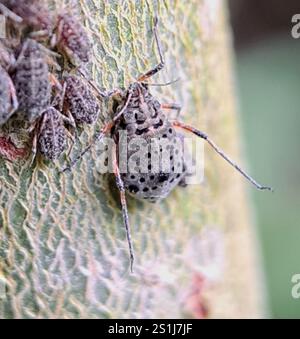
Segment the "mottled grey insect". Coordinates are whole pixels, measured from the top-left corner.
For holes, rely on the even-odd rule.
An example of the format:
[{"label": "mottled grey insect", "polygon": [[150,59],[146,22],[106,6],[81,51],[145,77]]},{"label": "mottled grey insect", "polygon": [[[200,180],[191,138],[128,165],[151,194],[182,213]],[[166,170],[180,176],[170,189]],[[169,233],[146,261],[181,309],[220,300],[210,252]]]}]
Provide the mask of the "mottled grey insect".
[{"label": "mottled grey insect", "polygon": [[21,50],[16,62],[14,69],[13,80],[16,90],[17,96],[19,103],[19,110],[23,115],[25,119],[32,123],[39,118],[48,106],[51,98],[51,87],[49,69],[44,50],[39,43],[32,39],[28,39],[21,45]]},{"label": "mottled grey insect", "polygon": [[43,113],[41,120],[36,129],[34,138],[32,151],[34,160],[37,149],[46,159],[53,161],[59,158],[62,153],[66,150],[67,144],[67,137],[71,137],[63,124],[67,123],[74,126],[73,120],[61,114],[55,107],[51,106],[46,109]]},{"label": "mottled grey insect", "polygon": [[66,54],[73,63],[78,64],[82,62],[85,63],[90,60],[91,44],[87,33],[80,20],[74,15],[73,15],[66,10],[62,10],[62,12],[58,16],[57,22],[54,34],[51,40],[51,44],[54,48],[55,44],[62,52]]},{"label": "mottled grey insect", "polygon": [[95,122],[98,118],[100,108],[96,97],[90,89],[88,83],[83,80],[77,76],[71,75],[66,75],[64,78],[64,111],[70,113],[73,117],[76,123],[82,123],[91,124]]},{"label": "mottled grey insect", "polygon": [[[172,158],[170,158],[170,169],[168,172],[158,171],[159,172],[152,171],[151,153],[147,153],[144,158],[147,159],[148,172],[144,173],[138,168],[137,173],[130,168],[127,173],[121,173],[119,167],[119,159],[116,153],[119,146],[120,132],[127,131],[127,145],[135,138],[143,138],[146,145],[150,145],[151,140],[165,139],[171,142],[181,140],[183,143],[184,137],[177,129],[188,131],[207,141],[212,148],[257,188],[261,190],[270,190],[271,188],[260,185],[246,173],[221,150],[206,134],[195,128],[177,120],[171,121],[164,113],[164,109],[172,109],[179,110],[179,106],[175,104],[162,104],[151,94],[147,80],[159,71],[164,67],[164,60],[161,51],[160,43],[157,32],[157,18],[154,27],[154,34],[160,57],[160,63],[155,67],[140,77],[123,92],[117,91],[121,97],[121,102],[118,106],[114,117],[111,122],[104,126],[98,135],[95,137],[94,142],[101,140],[104,136],[110,134],[115,143],[113,158],[113,165],[117,186],[120,192],[123,216],[129,248],[130,256],[131,270],[132,270],[134,258],[132,242],[126,202],[125,191],[140,199],[146,199],[149,201],[156,202],[165,197],[179,184],[184,184],[186,175],[186,165],[182,156],[176,156],[176,150]],[[75,163],[91,148],[91,144],[63,171],[70,170]],[[181,166],[182,170],[179,174],[175,169],[175,162]],[[133,154],[129,151],[127,155],[128,163]]]},{"label": "mottled grey insect", "polygon": [[[54,19],[51,13],[43,3],[43,1],[39,0],[2,0],[2,8],[5,14],[13,19],[18,22],[24,24],[32,29],[48,35],[52,32]],[[5,7],[14,13],[15,17],[9,14]]]}]

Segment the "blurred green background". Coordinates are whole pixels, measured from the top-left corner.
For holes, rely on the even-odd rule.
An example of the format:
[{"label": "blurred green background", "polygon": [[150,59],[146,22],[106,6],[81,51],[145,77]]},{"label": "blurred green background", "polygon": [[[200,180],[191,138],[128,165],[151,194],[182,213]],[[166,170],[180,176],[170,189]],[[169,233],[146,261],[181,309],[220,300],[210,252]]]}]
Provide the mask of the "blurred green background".
[{"label": "blurred green background", "polygon": [[272,318],[300,318],[300,299],[293,299],[291,293],[292,284],[291,279],[293,275],[300,272],[300,39],[293,39],[291,35],[292,24],[291,19],[293,14],[300,13],[300,2],[291,0],[286,1],[272,0],[230,0],[230,12],[235,41],[238,87],[240,102],[241,121],[244,134],[245,147],[251,173],[263,183],[272,185],[276,190],[273,194],[251,191],[251,193],[262,251],[263,262],[270,313]]}]

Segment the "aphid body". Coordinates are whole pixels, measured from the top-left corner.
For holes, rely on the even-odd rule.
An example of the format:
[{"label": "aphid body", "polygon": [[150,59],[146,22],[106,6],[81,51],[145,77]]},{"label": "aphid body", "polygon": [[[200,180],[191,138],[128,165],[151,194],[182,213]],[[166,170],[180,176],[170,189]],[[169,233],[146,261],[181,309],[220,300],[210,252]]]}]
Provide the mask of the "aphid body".
[{"label": "aphid body", "polygon": [[67,137],[69,137],[74,143],[73,138],[65,127],[65,122],[75,128],[75,122],[72,116],[66,116],[61,113],[62,107],[62,98],[61,93],[55,96],[54,99],[43,112],[36,124],[33,124],[32,129],[34,130],[34,134],[32,151],[33,155],[32,160],[33,161],[38,150],[45,159],[53,161],[59,158],[61,154],[65,151],[67,144]]},{"label": "aphid body", "polygon": [[[145,199],[151,202],[155,202],[164,198],[184,179],[185,173],[185,167],[183,154],[177,149],[182,147],[182,137],[175,129],[164,113],[161,105],[157,99],[152,96],[146,83],[134,82],[128,89],[126,97],[131,93],[131,97],[125,110],[112,132],[112,136],[117,144],[119,144],[119,132],[125,130],[127,133],[127,145],[132,144],[131,148],[127,150],[127,159],[133,159],[136,150],[133,146],[136,139],[139,144],[141,137],[146,143],[143,165],[135,168],[128,169],[128,173],[121,173],[121,177],[124,183],[125,189],[131,194],[140,199]],[[163,157],[163,148],[169,150],[168,159],[166,159],[169,163],[169,169],[167,172],[158,170],[154,171],[151,167],[151,163],[153,148],[151,143],[155,139],[158,143],[156,152],[159,163]],[[117,110],[117,112],[122,109],[122,103]],[[142,168],[146,168],[145,173]],[[134,173],[130,172],[134,169]]]},{"label": "aphid body", "polygon": [[90,89],[88,84],[79,77],[72,75],[68,75],[64,77],[64,110],[68,110],[76,122],[81,124],[83,123],[90,124],[94,123],[97,119],[99,114],[99,107],[98,100]]},{"label": "aphid body", "polygon": [[48,106],[50,101],[51,93],[51,84],[49,78],[49,68],[45,57],[45,53],[38,42],[31,39],[27,39],[22,46],[21,51],[17,59],[13,78],[19,103],[19,109],[23,114],[26,119],[30,122],[33,122],[38,119]]},{"label": "aphid body", "polygon": [[23,23],[35,30],[40,31],[51,33],[53,26],[53,18],[50,11],[46,7],[41,0],[2,0],[2,4],[18,16],[23,19]]},{"label": "aphid body", "polygon": [[43,114],[41,125],[38,131],[38,149],[41,154],[47,159],[52,161],[58,158],[66,148],[66,131],[64,126],[64,122],[61,114],[58,110],[53,107],[49,107]]},{"label": "aphid body", "polygon": [[85,63],[90,61],[91,44],[85,29],[78,18],[64,10],[58,16],[56,28],[52,40],[52,46],[57,45],[59,49],[63,51],[74,63]]}]

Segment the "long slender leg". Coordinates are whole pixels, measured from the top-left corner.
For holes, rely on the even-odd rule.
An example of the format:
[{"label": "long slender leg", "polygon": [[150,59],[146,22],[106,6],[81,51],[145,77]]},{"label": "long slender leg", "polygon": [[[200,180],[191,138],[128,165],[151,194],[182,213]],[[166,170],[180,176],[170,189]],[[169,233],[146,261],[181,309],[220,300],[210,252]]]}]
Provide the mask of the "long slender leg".
[{"label": "long slender leg", "polygon": [[50,34],[51,33],[47,30],[40,30],[38,31],[37,31],[29,33],[29,37],[30,37],[34,39],[38,39],[42,38],[43,39],[47,38]]},{"label": "long slender leg", "polygon": [[174,122],[173,120],[173,126],[178,127],[190,132],[207,141],[210,146],[224,159],[232,166],[243,176],[257,188],[257,189],[262,190],[268,190],[273,191],[272,187],[264,186],[258,183],[249,175],[238,165],[225,154],[223,150],[218,147],[208,136],[208,135],[201,131],[196,129],[193,127],[185,124],[179,121],[175,120]]},{"label": "long slender leg", "polygon": [[82,69],[82,65],[79,66],[74,69],[84,78],[84,80],[88,82],[88,83],[95,91],[99,96],[105,98],[109,98],[114,95],[123,95],[123,91],[120,89],[116,88],[109,91],[101,91],[97,86],[93,80],[89,79],[85,72],[86,71]]},{"label": "long slender leg", "polygon": [[56,88],[55,89],[63,93],[61,94],[59,94],[54,97],[53,102],[54,104],[52,105],[56,105],[59,101],[60,105],[62,100],[63,100],[65,92],[65,89],[61,84],[57,78],[53,73],[49,73],[49,80],[52,86]]},{"label": "long slender leg", "polygon": [[18,106],[18,102],[16,92],[14,85],[12,81],[9,76],[8,80],[9,78],[9,84],[11,97],[12,103],[12,108],[10,112],[10,116],[11,115],[17,110]]},{"label": "long slender leg", "polygon": [[87,153],[96,142],[101,140],[111,129],[114,125],[114,122],[111,122],[107,124],[100,130],[100,132],[96,134],[93,141],[79,154],[76,158],[72,160],[70,164],[61,171],[62,173],[67,171],[71,171],[71,170],[78,161]]},{"label": "long slender leg", "polygon": [[63,169],[62,172],[70,171],[77,161],[81,159],[91,148],[94,144],[95,143],[101,140],[111,129],[115,124],[115,123],[123,114],[126,109],[127,108],[132,96],[132,91],[130,88],[128,91],[128,95],[124,105],[120,111],[114,117],[112,121],[106,124],[94,138],[94,139],[70,164],[70,165]]},{"label": "long slender leg", "polygon": [[34,131],[34,135],[32,143],[31,157],[32,157],[30,164],[31,167],[36,157],[37,151],[37,146],[39,137],[42,130],[44,126],[46,118],[46,114],[44,114],[42,118],[42,121],[37,122],[34,127],[30,127],[32,128],[30,129]]},{"label": "long slender leg", "polygon": [[172,104],[161,104],[161,108],[163,109],[174,110],[177,112],[176,117],[177,120],[179,116],[181,111],[182,107],[181,105],[174,103],[170,103]]},{"label": "long slender leg", "polygon": [[73,135],[66,129],[65,128],[66,136],[71,140],[71,144],[72,143],[70,148],[69,149],[67,153],[67,155],[68,159],[75,143],[75,141]]},{"label": "long slender leg", "polygon": [[24,57],[24,53],[27,48],[28,44],[29,44],[29,40],[26,40],[23,44],[21,49],[20,53],[19,53],[15,63],[15,64],[11,67],[15,70],[20,62]]},{"label": "long slender leg", "polygon": [[180,79],[181,78],[177,78],[177,79],[169,81],[170,82],[162,83],[148,83],[148,86],[155,87],[163,87],[171,85],[178,82]]},{"label": "long slender leg", "polygon": [[127,108],[129,104],[133,94],[133,92],[131,88],[129,88],[127,97],[124,105],[120,111],[113,117],[113,122],[115,123],[123,114]]},{"label": "long slender leg", "polygon": [[125,189],[120,173],[117,160],[117,151],[116,144],[113,151],[113,167],[116,180],[116,183],[120,193],[120,197],[122,209],[123,220],[126,232],[127,239],[128,243],[130,259],[130,268],[132,274],[133,272],[134,254],[132,242],[131,235],[129,220],[127,207]]},{"label": "long slender leg", "polygon": [[76,132],[76,123],[70,111],[68,109],[66,112],[67,115],[65,116],[64,114],[60,113],[61,117],[65,123],[66,123],[75,129]]},{"label": "long slender leg", "polygon": [[58,110],[63,121],[68,124],[76,130],[76,123],[74,118],[69,110],[66,110],[66,115],[62,114],[63,107],[66,89],[66,83],[62,84],[64,85],[62,87],[61,85],[57,79],[51,73],[50,75],[52,80],[54,80],[54,85],[57,89],[61,91],[61,93],[56,95],[53,100],[52,102],[52,106],[58,106]]},{"label": "long slender leg", "polygon": [[32,164],[33,164],[36,157],[37,151],[38,135],[39,134],[37,130],[35,130],[34,133],[33,141],[32,142],[31,157],[30,166],[32,166]]},{"label": "long slender leg", "polygon": [[156,42],[157,47],[159,54],[160,60],[159,64],[158,64],[152,69],[139,77],[137,81],[140,82],[146,81],[148,79],[154,75],[162,69],[164,69],[163,68],[165,64],[162,52],[161,43],[158,34],[157,27],[158,23],[158,19],[156,16],[154,19],[154,30],[153,28],[154,35]]},{"label": "long slender leg", "polygon": [[23,21],[23,19],[7,8],[7,7],[0,3],[0,10],[4,16],[5,16],[18,23],[22,23]]}]

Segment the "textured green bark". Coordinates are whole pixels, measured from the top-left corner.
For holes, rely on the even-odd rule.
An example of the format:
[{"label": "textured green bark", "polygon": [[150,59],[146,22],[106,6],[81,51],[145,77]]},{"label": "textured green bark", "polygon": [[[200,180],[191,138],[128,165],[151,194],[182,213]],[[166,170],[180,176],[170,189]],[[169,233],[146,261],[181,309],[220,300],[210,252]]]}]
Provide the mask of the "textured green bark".
[{"label": "textured green bark", "polygon": [[[260,312],[252,233],[249,227],[245,195],[240,185],[242,180],[221,159],[206,149],[206,177],[204,185],[176,189],[164,202],[154,205],[128,198],[130,218],[136,255],[135,272],[132,276],[128,270],[127,244],[121,216],[118,194],[111,179],[98,173],[95,167],[95,151],[86,157],[74,170],[72,174],[58,175],[58,171],[65,163],[65,158],[53,165],[38,159],[36,166],[29,168],[27,163],[10,163],[0,159],[1,200],[0,223],[0,278],[1,298],[0,317],[11,318],[162,317],[200,316],[196,309],[204,303],[209,308],[211,317],[258,316]],[[233,156],[238,157],[238,140],[231,71],[231,49],[224,3],[216,0],[166,1],[139,0],[123,1],[81,0],[77,5],[93,40],[94,58],[92,70],[98,85],[108,88],[126,85],[157,62],[151,28],[154,14],[158,13],[160,20],[159,28],[166,61],[166,69],[156,77],[157,83],[180,77],[181,81],[174,85],[157,91],[158,97],[168,102],[180,102],[184,108],[183,119],[209,133]],[[93,135],[94,129],[85,128],[71,154],[73,158]],[[203,295],[198,279],[204,275],[207,282]],[[213,256],[209,248],[216,250]]]}]

